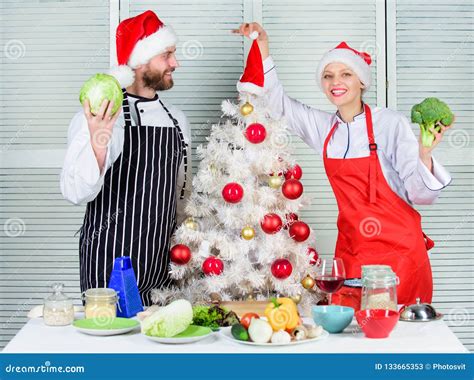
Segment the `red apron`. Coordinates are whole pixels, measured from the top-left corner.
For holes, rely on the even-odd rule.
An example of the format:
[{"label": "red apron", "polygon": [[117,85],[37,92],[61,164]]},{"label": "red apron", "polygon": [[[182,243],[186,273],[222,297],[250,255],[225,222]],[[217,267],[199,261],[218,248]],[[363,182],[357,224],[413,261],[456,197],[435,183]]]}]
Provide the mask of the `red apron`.
[{"label": "red apron", "polygon": [[[337,223],[338,233],[335,255],[344,261],[347,278],[361,278],[361,265],[390,265],[400,281],[397,291],[398,304],[416,304],[416,298],[420,297],[422,302],[431,303],[433,286],[431,268],[427,252],[434,244],[422,231],[420,214],[393,191],[384,177],[377,154],[377,147],[374,137],[371,111],[369,105],[364,105],[370,153],[368,157],[344,159],[327,158],[327,146],[339,123],[334,124],[324,143],[323,158],[326,172],[337,201],[339,212]],[[333,304],[345,304],[360,309],[360,288],[344,287],[332,296]]]}]

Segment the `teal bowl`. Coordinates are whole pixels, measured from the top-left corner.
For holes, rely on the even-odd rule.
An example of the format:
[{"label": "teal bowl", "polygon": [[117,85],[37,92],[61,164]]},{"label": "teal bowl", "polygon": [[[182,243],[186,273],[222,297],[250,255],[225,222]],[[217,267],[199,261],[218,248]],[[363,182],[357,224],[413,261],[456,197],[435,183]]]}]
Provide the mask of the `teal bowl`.
[{"label": "teal bowl", "polygon": [[316,324],[321,326],[330,333],[341,333],[351,322],[353,318],[354,314],[354,309],[350,307],[333,305],[328,306],[313,306],[312,311],[313,319]]}]

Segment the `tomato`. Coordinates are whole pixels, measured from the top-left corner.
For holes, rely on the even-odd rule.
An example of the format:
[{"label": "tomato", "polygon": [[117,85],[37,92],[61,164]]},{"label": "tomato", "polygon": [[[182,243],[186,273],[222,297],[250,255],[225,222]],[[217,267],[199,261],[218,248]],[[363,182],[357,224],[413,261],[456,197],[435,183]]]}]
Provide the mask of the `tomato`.
[{"label": "tomato", "polygon": [[241,325],[242,325],[246,328],[244,329],[248,329],[251,322],[252,318],[259,318],[259,315],[255,313],[247,313],[243,315],[242,316],[240,320]]}]

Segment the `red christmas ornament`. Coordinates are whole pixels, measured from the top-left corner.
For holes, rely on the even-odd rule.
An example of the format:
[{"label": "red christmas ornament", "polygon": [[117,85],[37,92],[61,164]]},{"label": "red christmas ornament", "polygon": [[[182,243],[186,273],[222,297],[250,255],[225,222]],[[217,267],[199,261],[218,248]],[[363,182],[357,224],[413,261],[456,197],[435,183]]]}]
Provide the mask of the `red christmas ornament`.
[{"label": "red christmas ornament", "polygon": [[319,260],[319,255],[315,248],[309,247],[308,247],[307,251],[307,255],[308,255],[310,259],[309,263],[311,264],[309,265],[315,265]]},{"label": "red christmas ornament", "polygon": [[262,124],[258,123],[253,123],[249,125],[248,125],[245,131],[245,135],[248,141],[254,144],[258,144],[263,142],[265,140],[266,136],[266,130],[264,126]]},{"label": "red christmas ornament", "polygon": [[286,172],[285,173],[285,177],[287,180],[290,179],[294,179],[298,180],[302,178],[302,171],[301,167],[297,164],[294,164],[296,165],[292,167]]},{"label": "red christmas ornament", "polygon": [[180,244],[176,244],[178,245],[173,246],[170,251],[170,261],[177,265],[184,265],[188,263],[190,261],[191,257],[191,250],[186,245]]},{"label": "red christmas ornament", "polygon": [[[278,172],[277,174],[278,176],[282,176],[283,174],[283,172]],[[273,176],[276,174],[273,172],[269,174],[269,176]]]},{"label": "red christmas ornament", "polygon": [[294,200],[298,198],[302,195],[303,191],[303,186],[300,181],[299,181],[295,179],[288,179],[283,183],[282,188],[282,192],[285,197],[289,199]]},{"label": "red christmas ornament", "polygon": [[233,182],[226,185],[225,186],[222,191],[222,196],[226,202],[231,203],[238,203],[243,197],[244,191],[241,185]]},{"label": "red christmas ornament", "polygon": [[273,263],[271,267],[271,271],[274,277],[278,279],[282,279],[282,280],[287,278],[291,275],[292,271],[292,265],[290,261],[286,259],[278,259],[273,262]]},{"label": "red christmas ornament", "polygon": [[283,224],[281,219],[277,214],[271,213],[266,215],[261,223],[261,227],[264,232],[268,234],[274,234],[280,231],[282,227]]},{"label": "red christmas ornament", "polygon": [[300,242],[306,241],[310,234],[310,230],[309,226],[305,223],[301,221],[296,221],[290,226],[289,230],[289,234],[295,241]]},{"label": "red christmas ornament", "polygon": [[211,256],[204,260],[204,261],[202,265],[202,269],[205,275],[209,276],[210,275],[219,275],[223,272],[224,266],[223,262],[219,258],[212,256]]},{"label": "red christmas ornament", "polygon": [[286,222],[283,228],[286,230],[296,221],[298,220],[298,215],[294,213],[290,213],[285,215],[286,221]]}]

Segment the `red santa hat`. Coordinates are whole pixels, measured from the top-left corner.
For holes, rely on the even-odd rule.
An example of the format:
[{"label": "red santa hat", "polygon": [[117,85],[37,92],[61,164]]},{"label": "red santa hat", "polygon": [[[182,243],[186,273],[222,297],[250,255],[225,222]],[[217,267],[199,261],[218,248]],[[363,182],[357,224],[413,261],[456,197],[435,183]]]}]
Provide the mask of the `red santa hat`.
[{"label": "red santa hat", "polygon": [[259,33],[255,32],[250,35],[250,38],[254,40],[248,55],[245,69],[243,74],[237,84],[237,90],[241,93],[248,93],[260,96],[264,94],[264,73],[261,53],[256,39]]},{"label": "red santa hat", "polygon": [[146,64],[153,57],[165,51],[167,47],[176,45],[177,41],[177,37],[172,28],[163,24],[163,23],[153,11],[148,10],[143,13],[131,18],[126,19],[118,25],[116,35],[116,45],[118,66],[111,69],[109,73],[117,79],[122,87],[126,87],[130,85],[134,82],[134,73],[133,69],[142,64]]},{"label": "red santa hat", "polygon": [[337,62],[342,63],[349,67],[353,71],[355,72],[365,87],[364,91],[368,90],[372,82],[372,78],[370,66],[372,61],[370,55],[365,52],[360,52],[352,48],[345,42],[341,42],[336,48],[332,49],[323,56],[317,68],[317,80],[320,87],[322,88],[322,76],[325,68],[328,64]]}]

